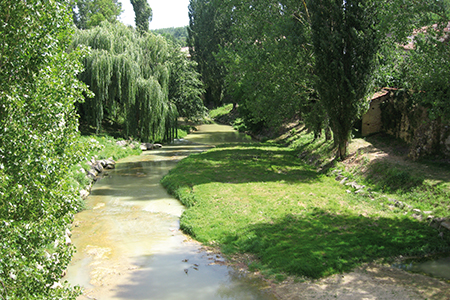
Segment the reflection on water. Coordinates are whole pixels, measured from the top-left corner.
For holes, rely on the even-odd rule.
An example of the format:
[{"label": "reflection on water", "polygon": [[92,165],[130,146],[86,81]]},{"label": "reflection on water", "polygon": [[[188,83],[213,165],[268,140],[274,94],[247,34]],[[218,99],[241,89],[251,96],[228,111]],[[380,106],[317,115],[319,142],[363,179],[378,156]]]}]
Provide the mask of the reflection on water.
[{"label": "reflection on water", "polygon": [[234,130],[230,130],[230,126],[213,124],[199,126],[198,131],[195,132],[189,135],[187,138],[190,142],[205,144],[215,145],[219,144],[228,143],[251,142],[251,137],[238,132]]},{"label": "reflection on water", "polygon": [[187,137],[185,141],[120,161],[109,175],[95,185],[91,195],[87,200],[88,209],[76,215],[72,239],[77,248],[66,278],[70,283],[84,286],[84,294],[81,299],[276,299],[263,291],[267,288],[263,282],[243,276],[238,272],[223,264],[223,258],[213,253],[205,252],[198,243],[191,241],[179,231],[179,219],[184,209],[180,202],[170,196],[160,184],[160,180],[180,159],[192,153],[203,151],[211,147],[204,143],[213,144],[245,141],[249,138],[237,133],[227,126],[211,125],[202,125],[197,132]]},{"label": "reflection on water", "polygon": [[414,262],[398,264],[394,265],[394,267],[400,268],[411,272],[427,274],[437,278],[448,279],[450,280],[450,257],[445,257],[438,259],[434,260],[430,260],[422,262]]}]

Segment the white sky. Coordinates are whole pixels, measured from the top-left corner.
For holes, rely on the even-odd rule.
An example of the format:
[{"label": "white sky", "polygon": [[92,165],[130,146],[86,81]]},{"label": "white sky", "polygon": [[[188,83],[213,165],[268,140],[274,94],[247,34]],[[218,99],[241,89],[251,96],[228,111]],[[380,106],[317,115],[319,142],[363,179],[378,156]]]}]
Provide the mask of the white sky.
[{"label": "white sky", "polygon": [[[172,27],[181,27],[189,25],[188,8],[189,0],[147,0],[153,12],[153,18],[149,25],[149,29],[156,29]],[[130,0],[119,0],[122,4],[122,10],[125,11],[121,14],[119,19],[126,25],[131,25],[135,27],[133,6],[131,4]]]}]

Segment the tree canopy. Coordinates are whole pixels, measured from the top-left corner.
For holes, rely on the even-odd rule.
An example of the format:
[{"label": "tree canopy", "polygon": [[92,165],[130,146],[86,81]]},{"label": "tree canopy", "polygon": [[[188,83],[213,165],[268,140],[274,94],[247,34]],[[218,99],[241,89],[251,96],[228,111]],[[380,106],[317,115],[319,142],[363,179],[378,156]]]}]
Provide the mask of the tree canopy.
[{"label": "tree canopy", "polygon": [[347,146],[354,122],[368,104],[364,99],[367,94],[370,80],[375,64],[375,58],[380,40],[377,29],[378,21],[376,17],[377,8],[371,0],[348,0],[344,2],[333,0],[315,0],[307,2],[311,17],[312,39],[315,59],[314,68],[314,73],[317,79],[315,85],[317,91],[330,119],[331,128],[334,134],[335,143],[338,147],[338,157],[342,159],[346,156]]},{"label": "tree canopy", "polygon": [[[448,32],[444,29],[450,17],[449,0],[406,1],[396,0],[379,2],[370,0],[340,1],[332,0],[309,1],[235,0],[219,1],[191,0],[189,8],[190,21],[188,42],[192,57],[197,63],[206,89],[205,102],[211,106],[217,105],[223,101],[238,104],[238,109],[246,128],[254,131],[266,127],[275,127],[291,116],[299,116],[309,129],[318,134],[329,126],[333,129],[335,143],[339,148],[338,157],[343,158],[346,154],[346,146],[355,122],[367,106],[367,95],[375,84],[394,84],[397,88],[410,90],[414,103],[428,107],[431,118],[448,116],[448,85],[446,79],[449,75]],[[415,47],[407,53],[399,46],[409,41],[413,35]]]},{"label": "tree canopy", "polygon": [[90,47],[90,53],[83,59],[85,70],[79,76],[81,80],[87,84],[95,96],[87,99],[79,107],[81,121],[89,124],[99,131],[104,120],[114,120],[124,124],[126,137],[133,137],[148,142],[162,139],[176,127],[176,122],[179,112],[184,116],[191,117],[201,113],[203,108],[200,99],[202,85],[194,68],[193,63],[188,61],[186,54],[181,53],[180,49],[170,44],[161,36],[146,32],[140,34],[133,29],[119,23],[115,24],[104,22],[99,26],[89,30],[80,30],[76,32],[73,42],[73,50],[80,45]]},{"label": "tree canopy", "polygon": [[68,265],[74,248],[66,242],[66,233],[78,205],[77,191],[68,178],[68,168],[81,160],[82,156],[75,142],[78,126],[75,103],[83,99],[82,94],[88,90],[75,76],[82,70],[77,58],[81,55],[79,50],[70,53],[66,52],[73,30],[69,1],[10,0],[0,2],[0,32],[2,39],[0,46],[0,231],[0,299],[75,299],[79,292],[65,285],[63,288],[52,288]]},{"label": "tree canopy", "polygon": [[88,29],[99,25],[103,21],[107,21],[113,23],[117,21],[117,19],[122,12],[122,4],[116,0],[75,0],[72,7],[73,15],[73,19],[76,26],[80,29]]},{"label": "tree canopy", "polygon": [[148,0],[131,0],[135,14],[135,24],[138,31],[143,32],[147,32],[149,28],[149,22],[151,22],[152,18],[152,10],[150,6],[147,1]]}]

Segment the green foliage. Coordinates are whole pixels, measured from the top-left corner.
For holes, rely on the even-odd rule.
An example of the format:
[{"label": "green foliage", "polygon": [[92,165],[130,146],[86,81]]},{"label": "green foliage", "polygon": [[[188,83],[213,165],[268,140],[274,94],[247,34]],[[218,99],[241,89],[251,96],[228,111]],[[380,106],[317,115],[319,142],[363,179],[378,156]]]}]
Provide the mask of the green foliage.
[{"label": "green foliage", "polygon": [[152,18],[152,10],[150,6],[147,1],[148,0],[131,0],[135,14],[135,24],[138,31],[142,33],[148,31],[149,27],[149,22],[151,22]]},{"label": "green foliage", "polygon": [[162,35],[163,36],[168,40],[172,42],[172,43],[181,47],[187,47],[187,42],[188,32],[187,27],[173,27],[169,28],[166,28],[151,30],[153,33]]},{"label": "green foliage", "polygon": [[221,104],[223,96],[224,84],[224,70],[223,65],[216,60],[215,54],[219,52],[219,47],[225,44],[228,39],[230,25],[230,21],[225,14],[225,17],[219,7],[223,1],[216,0],[210,1],[202,0],[190,0],[189,11],[190,24],[188,28],[188,44],[190,48],[192,59],[198,63],[198,70],[202,77],[206,92],[205,95],[205,105],[211,107],[217,106]]},{"label": "green foliage", "polygon": [[122,3],[115,0],[75,0],[72,8],[73,14],[73,19],[76,26],[80,29],[89,29],[93,27],[97,26],[103,21],[107,21],[112,23],[116,22],[118,17],[121,13]]},{"label": "green foliage", "polygon": [[226,88],[233,101],[239,104],[239,112],[245,123],[250,129],[257,129],[261,127],[276,127],[286,120],[299,113],[302,105],[307,106],[307,102],[312,92],[310,81],[312,60],[310,42],[310,31],[309,24],[306,19],[306,13],[304,4],[296,1],[231,1],[228,7],[222,5],[221,9],[228,11],[233,21],[231,28],[232,37],[230,42],[223,46],[218,56],[226,68]]},{"label": "green foliage", "polygon": [[283,273],[317,278],[351,270],[362,263],[402,256],[425,255],[441,251],[448,251],[448,237],[442,240],[435,229],[408,216],[385,209],[383,203],[347,193],[341,185],[331,177],[326,177],[297,157],[298,150],[267,144],[249,144],[236,146],[221,146],[200,154],[192,155],[182,161],[162,179],[162,184],[172,193],[188,204],[188,208],[182,215],[180,227],[201,242],[217,244],[229,252],[249,252],[255,254],[260,260],[251,267],[261,269],[266,274],[278,274],[274,277],[281,279]]},{"label": "green foliage", "polygon": [[76,144],[78,122],[74,103],[80,101],[87,88],[74,76],[82,70],[78,60],[81,54],[79,50],[66,52],[72,32],[72,23],[68,1],[28,1],[0,1],[0,33],[2,37],[2,46],[0,50],[0,245],[0,298],[5,299],[74,299],[80,292],[66,284],[60,288],[52,288],[53,284],[58,281],[69,263],[74,249],[66,241],[65,230],[69,227],[77,207],[77,191],[71,186],[68,171],[71,165],[80,162],[83,152]]},{"label": "green foliage", "polygon": [[169,101],[170,63],[170,47],[163,38],[150,33],[140,34],[120,23],[114,24],[104,22],[99,26],[90,30],[76,31],[73,43],[73,48],[81,45],[90,47],[91,51],[84,59],[85,71],[80,74],[80,79],[88,85],[95,96],[87,99],[79,108],[81,120],[94,126],[99,131],[103,120],[108,118],[114,120],[121,119],[125,120],[125,136],[130,137],[135,137],[143,141],[150,141],[161,140],[169,136],[176,124],[177,110],[175,105]]},{"label": "green foliage", "polygon": [[450,49],[448,42],[442,42],[443,39],[450,39],[436,33],[435,34],[419,35],[415,37],[415,49],[411,50],[403,66],[403,82],[404,86],[413,91],[412,98],[415,104],[419,104],[428,109],[428,112],[431,119],[435,119],[441,117],[448,120],[450,117],[450,108],[449,104],[450,94],[450,86],[447,79],[450,78]]},{"label": "green foliage", "polygon": [[346,148],[354,122],[368,104],[365,98],[368,91],[370,75],[374,67],[374,60],[380,40],[377,29],[378,20],[375,13],[378,8],[375,3],[369,0],[359,1],[346,1],[324,0],[322,1],[310,1],[308,6],[311,16],[312,37],[315,57],[314,72],[317,78],[316,88],[320,96],[320,100],[327,112],[334,135],[335,143],[339,146],[338,157],[342,159],[346,156]]},{"label": "green foliage", "polygon": [[206,112],[206,108],[204,107],[202,98],[201,97],[204,93],[202,81],[200,79],[200,74],[196,71],[197,63],[189,59],[186,52],[181,51],[179,47],[174,47],[170,56],[170,68],[169,99],[177,106],[178,115],[187,119],[196,120],[202,118]]},{"label": "green foliage", "polygon": [[233,107],[233,104],[229,104],[222,106],[209,111],[209,116],[213,119],[220,118],[220,117],[230,113]]}]

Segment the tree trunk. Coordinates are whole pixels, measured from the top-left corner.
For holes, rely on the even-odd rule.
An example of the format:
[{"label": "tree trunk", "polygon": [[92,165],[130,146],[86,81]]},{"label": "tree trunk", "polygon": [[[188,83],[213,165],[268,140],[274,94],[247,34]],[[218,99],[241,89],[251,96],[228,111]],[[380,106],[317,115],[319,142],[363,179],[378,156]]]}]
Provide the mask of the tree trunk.
[{"label": "tree trunk", "polygon": [[326,141],[330,141],[332,139],[332,135],[331,128],[328,126],[326,126],[325,129],[325,133]]},{"label": "tree trunk", "polygon": [[338,151],[337,152],[337,158],[342,161],[343,160],[345,159],[347,154],[347,150],[348,140],[346,139],[344,140],[339,141]]}]

